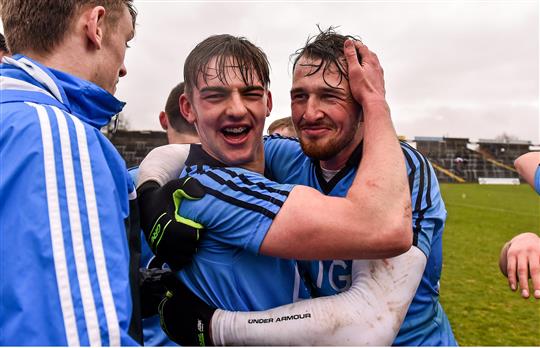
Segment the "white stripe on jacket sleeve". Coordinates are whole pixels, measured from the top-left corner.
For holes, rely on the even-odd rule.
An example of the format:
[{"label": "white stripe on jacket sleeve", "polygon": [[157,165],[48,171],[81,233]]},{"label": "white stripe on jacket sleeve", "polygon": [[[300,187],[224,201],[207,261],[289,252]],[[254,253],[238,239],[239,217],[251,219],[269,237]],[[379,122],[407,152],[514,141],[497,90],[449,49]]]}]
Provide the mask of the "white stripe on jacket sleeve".
[{"label": "white stripe on jacket sleeve", "polygon": [[60,303],[64,322],[65,333],[68,346],[80,346],[79,339],[72,297],[71,296],[71,286],[67,266],[61,218],[60,214],[54,150],[51,127],[48,115],[44,107],[33,103],[26,103],[36,109],[40,124],[43,149],[43,155],[46,191],[49,220],[54,264]]},{"label": "white stripe on jacket sleeve", "polygon": [[[82,171],[83,183],[86,200],[92,247],[94,254],[96,266],[98,282],[100,288],[109,334],[109,345],[114,346],[120,346],[120,330],[118,318],[110,284],[107,266],[104,252],[98,211],[92,170],[85,127],[80,120],[75,117],[70,115],[74,123],[76,131]],[[125,236],[124,232],[121,236]]]},{"label": "white stripe on jacket sleeve", "polygon": [[79,285],[81,294],[81,298],[86,325],[88,333],[89,343],[92,346],[102,346],[100,329],[96,310],[96,306],[90,280],[83,235],[81,223],[81,212],[79,206],[74,170],[74,165],[69,132],[66,119],[66,115],[56,107],[51,107],[54,111],[58,124],[61,148],[67,203],[71,236]]}]

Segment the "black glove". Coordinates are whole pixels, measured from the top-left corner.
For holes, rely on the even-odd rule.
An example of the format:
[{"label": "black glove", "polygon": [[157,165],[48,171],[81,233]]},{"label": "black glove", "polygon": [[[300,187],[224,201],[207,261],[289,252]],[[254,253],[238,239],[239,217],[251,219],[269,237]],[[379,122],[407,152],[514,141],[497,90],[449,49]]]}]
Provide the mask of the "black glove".
[{"label": "black glove", "polygon": [[153,253],[163,259],[173,271],[178,271],[191,262],[193,255],[197,249],[201,231],[204,227],[196,222],[179,216],[178,212],[182,199],[201,199],[205,194],[204,188],[195,178],[185,177],[168,182],[162,188],[154,181],[145,182],[137,191],[141,221],[141,226]]},{"label": "black glove", "polygon": [[171,271],[158,268],[139,268],[141,301],[141,314],[143,319],[158,314],[158,306],[163,299],[167,292],[164,282],[162,279],[165,274],[171,273]]},{"label": "black glove", "polygon": [[162,279],[168,291],[159,306],[160,323],[162,328],[169,338],[182,346],[210,346],[214,344],[211,339],[210,326],[211,319],[216,309],[208,305],[194,294],[180,281],[172,274],[168,275],[164,275]]}]

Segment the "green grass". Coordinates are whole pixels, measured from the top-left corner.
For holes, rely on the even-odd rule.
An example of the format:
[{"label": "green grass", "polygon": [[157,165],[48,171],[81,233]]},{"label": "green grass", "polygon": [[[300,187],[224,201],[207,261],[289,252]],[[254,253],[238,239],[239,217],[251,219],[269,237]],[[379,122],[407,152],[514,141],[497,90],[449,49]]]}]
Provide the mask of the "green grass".
[{"label": "green grass", "polygon": [[448,217],[443,239],[443,252],[444,262],[441,283],[441,302],[449,318],[459,344],[465,346],[540,346],[540,300],[523,300],[517,292],[510,291],[507,282],[498,269],[498,258],[501,246],[519,232],[540,232],[540,197],[527,185],[516,186],[465,184],[442,184],[441,189],[448,213]]}]

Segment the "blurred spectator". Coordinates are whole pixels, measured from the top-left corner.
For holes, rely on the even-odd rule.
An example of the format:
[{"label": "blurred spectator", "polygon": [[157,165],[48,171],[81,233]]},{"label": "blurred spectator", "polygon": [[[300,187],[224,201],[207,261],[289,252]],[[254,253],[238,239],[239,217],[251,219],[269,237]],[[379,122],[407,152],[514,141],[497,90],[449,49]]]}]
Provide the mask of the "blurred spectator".
[{"label": "blurred spectator", "polygon": [[277,134],[288,137],[297,137],[291,117],[284,117],[286,118],[281,118],[276,120],[272,122],[268,128],[268,135]]},{"label": "blurred spectator", "polygon": [[179,107],[179,99],[184,91],[184,82],[181,82],[172,89],[166,102],[165,110],[160,112],[159,117],[159,121],[162,129],[166,131],[169,144],[184,144],[199,143],[199,139],[197,131],[194,125],[187,122],[181,113]]},{"label": "blurred spectator", "polygon": [[463,173],[463,169],[464,159],[461,157],[460,156],[456,156],[454,160],[455,170],[457,174],[462,175]]}]

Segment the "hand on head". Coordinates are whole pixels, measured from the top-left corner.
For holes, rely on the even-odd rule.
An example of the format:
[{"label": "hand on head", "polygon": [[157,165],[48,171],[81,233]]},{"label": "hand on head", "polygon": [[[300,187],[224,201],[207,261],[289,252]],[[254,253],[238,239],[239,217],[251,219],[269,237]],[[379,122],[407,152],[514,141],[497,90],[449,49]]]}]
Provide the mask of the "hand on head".
[{"label": "hand on head", "polygon": [[358,103],[364,106],[369,103],[378,102],[386,103],[385,96],[384,74],[383,70],[375,53],[371,52],[362,42],[349,39],[344,42],[344,53],[348,66],[349,82],[352,94]]}]

